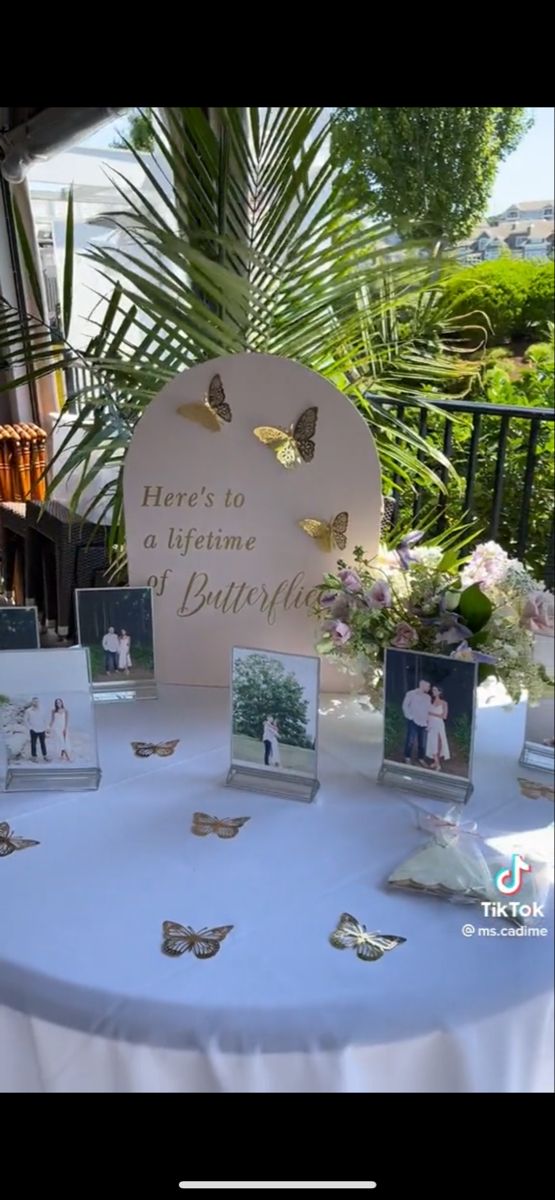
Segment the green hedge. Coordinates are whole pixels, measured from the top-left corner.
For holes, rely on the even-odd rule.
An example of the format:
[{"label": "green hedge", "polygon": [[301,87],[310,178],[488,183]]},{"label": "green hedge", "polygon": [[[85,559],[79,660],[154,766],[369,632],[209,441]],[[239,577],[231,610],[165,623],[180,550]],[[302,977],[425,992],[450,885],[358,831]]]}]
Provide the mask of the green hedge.
[{"label": "green hedge", "polygon": [[[555,367],[553,334],[548,342],[530,347],[526,354],[527,366],[517,380],[511,378],[503,366],[493,365],[484,373],[481,391],[475,399],[497,405],[552,409],[555,402]],[[542,421],[539,428],[526,545],[522,559],[540,581],[544,578],[551,533],[555,487],[555,431],[553,422]],[[512,417],[509,428],[503,476],[503,503],[497,540],[512,557],[516,557],[530,434],[530,420]],[[491,521],[500,426],[499,417],[483,414],[476,460],[475,484],[472,511],[477,523],[478,541],[488,540]],[[435,497],[431,491],[425,498],[424,507],[428,509],[435,499],[445,505],[446,527],[454,525],[464,514],[464,486],[472,435],[472,414],[460,414],[452,426],[452,462],[463,482],[459,483],[450,476],[447,481],[447,498]],[[414,526],[413,510],[414,496],[409,484],[400,488],[398,528],[408,529]],[[445,421],[440,409],[429,411],[427,422],[427,441],[439,449],[443,444]],[[419,416],[416,410],[406,411],[404,421],[417,431]]]},{"label": "green hedge", "polygon": [[554,265],[552,261],[538,263],[506,258],[465,268],[453,275],[446,283],[446,299],[449,310],[458,317],[479,310],[486,314],[491,326],[488,336],[488,344],[492,346],[525,339],[536,341],[545,334],[547,322],[554,320]]}]

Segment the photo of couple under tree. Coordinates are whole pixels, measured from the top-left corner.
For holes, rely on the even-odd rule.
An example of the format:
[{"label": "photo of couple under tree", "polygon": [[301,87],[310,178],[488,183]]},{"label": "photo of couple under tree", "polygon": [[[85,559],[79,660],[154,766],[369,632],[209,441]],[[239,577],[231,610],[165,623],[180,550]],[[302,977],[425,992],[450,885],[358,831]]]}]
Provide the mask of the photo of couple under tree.
[{"label": "photo of couple under tree", "polygon": [[235,649],[233,665],[233,733],[232,760],[236,762],[314,776],[316,771],[315,724],[317,701],[317,669],[315,665],[313,694],[302,682],[294,664],[302,664],[301,670],[307,670],[306,664],[312,664],[313,660],[290,656]]}]

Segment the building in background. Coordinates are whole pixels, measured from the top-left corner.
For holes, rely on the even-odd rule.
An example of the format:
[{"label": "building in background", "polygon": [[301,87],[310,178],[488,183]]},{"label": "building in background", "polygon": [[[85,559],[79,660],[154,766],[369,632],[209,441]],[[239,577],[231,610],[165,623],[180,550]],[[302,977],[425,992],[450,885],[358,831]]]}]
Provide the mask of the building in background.
[{"label": "building in background", "polygon": [[[83,148],[77,147],[58,154],[48,160],[36,164],[29,170],[28,181],[45,285],[50,323],[55,327],[59,322],[67,216],[67,204],[71,186],[74,192],[74,283],[71,327],[69,340],[76,349],[83,349],[95,332],[95,325],[89,318],[96,307],[93,321],[98,320],[102,310],[102,298],[110,293],[110,285],[86,254],[87,248],[100,244],[123,248],[126,240],[124,232],[114,226],[109,214],[122,209],[122,199],[109,175],[118,172],[151,199],[153,191],[140,162],[128,150]],[[147,156],[150,169],[156,171],[154,160]],[[125,186],[118,173],[117,181],[120,186]]]},{"label": "building in background", "polygon": [[538,261],[552,259],[554,254],[554,213],[553,200],[545,201],[528,201],[510,205],[503,213],[487,218],[476,226],[472,234],[457,246],[457,256],[462,263],[469,265],[498,258],[508,252],[512,257]]}]

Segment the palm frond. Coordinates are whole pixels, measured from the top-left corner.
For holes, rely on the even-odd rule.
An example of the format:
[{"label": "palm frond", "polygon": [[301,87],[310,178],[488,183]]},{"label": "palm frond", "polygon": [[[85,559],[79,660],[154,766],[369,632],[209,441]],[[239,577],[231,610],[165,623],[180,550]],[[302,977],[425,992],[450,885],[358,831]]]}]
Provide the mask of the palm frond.
[{"label": "palm frond", "polygon": [[[156,157],[150,162],[130,148],[146,174],[144,190],[113,171],[110,176],[122,202],[118,212],[109,214],[119,233],[119,245],[90,247],[86,254],[109,285],[89,346],[79,355],[67,343],[72,301],[73,218],[68,219],[64,273],[64,327],[67,361],[85,367],[89,376],[75,394],[77,441],[66,441],[51,487],[77,469],[80,478],[73,498],[76,505],[94,476],[94,461],[115,470],[116,485],[102,492],[101,500],[112,513],[111,546],[120,557],[123,538],[120,467],[135,424],[155,394],[173,375],[207,358],[246,350],[288,356],[323,374],[360,408],[376,438],[387,490],[398,479],[443,490],[450,463],[407,426],[393,407],[374,405],[368,395],[430,406],[444,395],[468,391],[479,364],[460,359],[455,327],[446,311],[438,258],[423,257],[420,245],[393,245],[388,228],[369,224],[346,210],[327,148],[330,125],[323,108],[216,108],[208,119],[202,109],[189,107],[160,110],[149,117]],[[12,366],[20,366],[23,378],[48,369],[48,333],[39,324],[30,328],[30,354],[15,314],[0,307],[0,347]]]}]

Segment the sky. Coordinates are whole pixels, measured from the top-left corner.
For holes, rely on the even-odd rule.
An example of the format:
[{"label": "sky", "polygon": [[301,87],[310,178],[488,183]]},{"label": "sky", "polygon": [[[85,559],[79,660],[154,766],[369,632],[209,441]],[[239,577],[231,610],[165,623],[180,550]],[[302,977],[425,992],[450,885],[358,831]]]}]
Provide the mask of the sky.
[{"label": "sky", "polygon": [[[527,110],[534,118],[534,124],[515,151],[500,167],[488,207],[488,213],[493,214],[504,210],[511,204],[526,200],[544,200],[553,199],[554,187],[554,108],[540,107]],[[81,145],[86,147],[107,148],[114,139],[118,130],[126,130],[127,118],[120,119],[103,127]]]},{"label": "sky", "polygon": [[500,167],[488,208],[491,213],[497,213],[507,208],[510,204],[525,200],[553,200],[554,190],[554,107],[530,108],[530,113],[534,118],[534,124],[515,151]]}]

